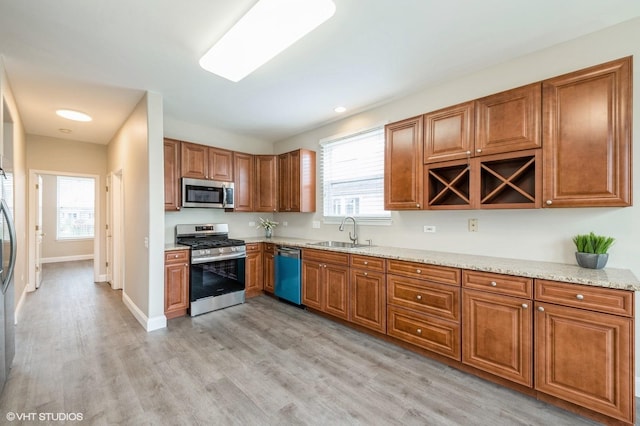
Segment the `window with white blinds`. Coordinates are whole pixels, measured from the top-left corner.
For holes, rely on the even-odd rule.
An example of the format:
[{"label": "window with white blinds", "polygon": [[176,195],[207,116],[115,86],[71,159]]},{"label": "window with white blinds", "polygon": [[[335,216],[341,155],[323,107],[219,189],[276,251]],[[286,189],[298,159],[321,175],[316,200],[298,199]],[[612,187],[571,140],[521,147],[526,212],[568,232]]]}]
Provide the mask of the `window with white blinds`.
[{"label": "window with white blinds", "polygon": [[390,212],[384,210],[384,127],[380,127],[355,134],[322,141],[321,150],[320,172],[323,197],[323,213],[325,222],[336,222],[347,216],[354,216],[360,223],[367,222],[390,223]]},{"label": "window with white blinds", "polygon": [[94,230],[95,214],[94,210],[95,196],[95,179],[91,178],[61,176],[57,176],[57,239],[81,239],[94,237]]}]

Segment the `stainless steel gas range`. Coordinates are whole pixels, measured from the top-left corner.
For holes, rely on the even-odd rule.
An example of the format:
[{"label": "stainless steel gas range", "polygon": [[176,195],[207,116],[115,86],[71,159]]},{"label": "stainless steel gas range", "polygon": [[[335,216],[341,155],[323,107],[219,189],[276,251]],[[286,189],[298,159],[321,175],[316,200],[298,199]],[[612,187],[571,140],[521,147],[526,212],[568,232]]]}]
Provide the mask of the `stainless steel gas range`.
[{"label": "stainless steel gas range", "polygon": [[176,226],[176,244],[191,246],[190,275],[190,315],[193,316],[239,304],[244,303],[245,299],[245,268],[246,246],[244,241],[228,238],[228,224],[191,224]]}]

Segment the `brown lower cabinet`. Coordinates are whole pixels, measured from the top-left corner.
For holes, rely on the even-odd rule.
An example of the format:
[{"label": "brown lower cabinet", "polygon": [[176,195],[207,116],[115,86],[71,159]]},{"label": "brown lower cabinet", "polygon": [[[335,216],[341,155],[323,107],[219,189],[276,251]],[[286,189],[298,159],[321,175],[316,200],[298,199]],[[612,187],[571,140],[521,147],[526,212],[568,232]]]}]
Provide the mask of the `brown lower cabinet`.
[{"label": "brown lower cabinet", "polygon": [[263,286],[263,254],[262,243],[247,243],[246,246],[245,273],[245,297],[250,298],[262,294]]},{"label": "brown lower cabinet", "polygon": [[351,255],[350,296],[350,305],[349,320],[354,323],[384,334],[387,330],[386,311],[386,300],[385,265],[383,259],[374,258],[356,255]]},{"label": "brown lower cabinet", "polygon": [[269,243],[265,243],[263,249],[263,283],[264,291],[271,293],[274,293],[275,289],[275,244]]},{"label": "brown lower cabinet", "polygon": [[425,354],[431,353],[448,364],[504,385],[508,385],[525,393],[603,423],[633,424],[635,420],[634,319],[634,291],[628,291],[432,265],[421,263],[328,251],[304,249],[303,254],[303,305],[380,333],[385,331],[389,338]]},{"label": "brown lower cabinet", "polygon": [[189,304],[189,249],[183,250],[174,250],[165,252],[165,300],[164,309],[165,317],[168,319],[186,315]]},{"label": "brown lower cabinet", "polygon": [[303,253],[302,270],[302,303],[306,306],[346,320],[349,320],[349,254],[309,249],[304,249]]}]

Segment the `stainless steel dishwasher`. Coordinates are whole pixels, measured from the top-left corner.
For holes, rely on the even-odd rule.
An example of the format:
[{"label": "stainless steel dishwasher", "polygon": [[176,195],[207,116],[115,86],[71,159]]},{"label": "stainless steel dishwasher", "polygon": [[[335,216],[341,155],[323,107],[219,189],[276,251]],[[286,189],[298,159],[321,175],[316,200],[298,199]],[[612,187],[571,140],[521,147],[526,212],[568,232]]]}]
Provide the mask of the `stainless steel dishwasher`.
[{"label": "stainless steel dishwasher", "polygon": [[275,295],[280,298],[298,305],[302,305],[301,276],[301,249],[283,246],[276,247],[275,266]]}]

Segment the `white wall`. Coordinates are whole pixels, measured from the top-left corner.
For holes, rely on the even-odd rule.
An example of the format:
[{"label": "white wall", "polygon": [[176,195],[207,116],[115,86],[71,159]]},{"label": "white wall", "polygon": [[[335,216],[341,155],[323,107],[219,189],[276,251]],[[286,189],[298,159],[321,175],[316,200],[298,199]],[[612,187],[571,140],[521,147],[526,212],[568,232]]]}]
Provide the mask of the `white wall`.
[{"label": "white wall", "polygon": [[166,326],[164,314],[163,254],[163,234],[156,231],[164,229],[163,200],[163,183],[162,100],[159,95],[147,92],[108,145],[108,155],[107,167],[109,172],[122,172],[123,187],[124,233],[124,277],[123,300],[134,315],[148,331]]}]

